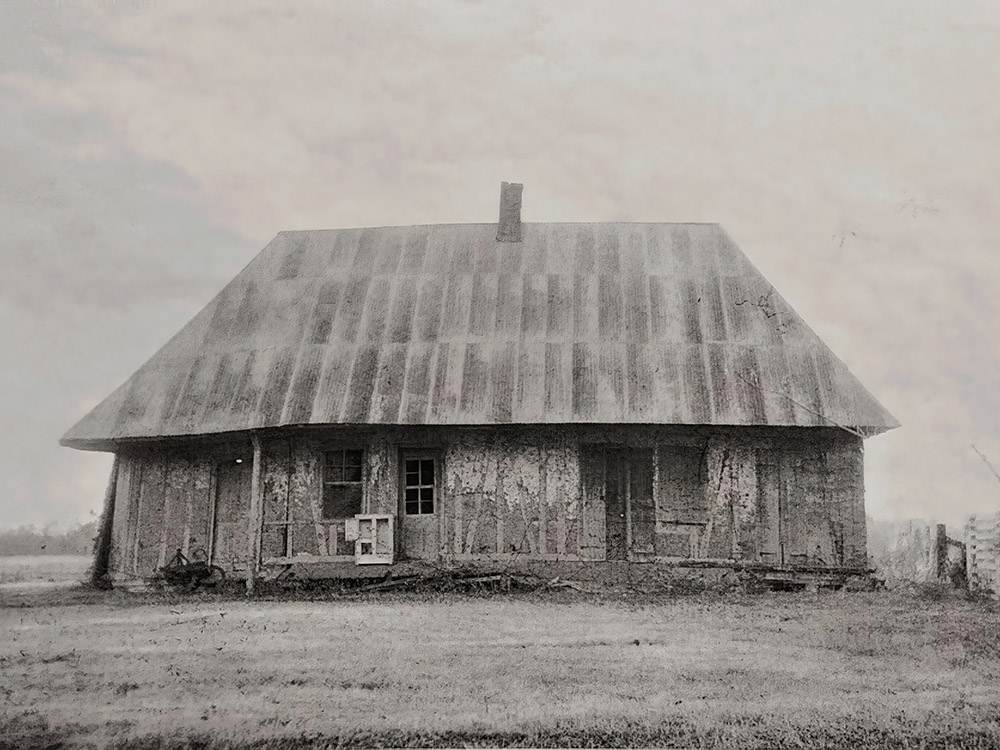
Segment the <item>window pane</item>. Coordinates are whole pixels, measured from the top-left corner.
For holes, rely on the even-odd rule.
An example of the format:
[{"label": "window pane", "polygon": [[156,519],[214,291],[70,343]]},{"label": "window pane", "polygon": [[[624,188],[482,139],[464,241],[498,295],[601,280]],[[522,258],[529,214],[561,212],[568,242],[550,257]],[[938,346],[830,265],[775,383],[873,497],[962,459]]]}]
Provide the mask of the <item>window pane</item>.
[{"label": "window pane", "polygon": [[433,487],[424,487],[420,489],[420,497],[421,501],[429,501],[433,500]]},{"label": "window pane", "polygon": [[409,473],[409,471],[406,475],[406,486],[415,486],[419,484],[419,474],[414,472],[415,473]]},{"label": "window pane", "polygon": [[433,501],[422,501],[420,505],[421,505],[421,514],[433,514]]},{"label": "window pane", "polygon": [[343,481],[343,470],[340,466],[328,465],[326,468],[326,482],[338,482]]},{"label": "window pane", "polygon": [[345,466],[349,466],[360,467],[362,464],[362,454],[361,450],[345,450],[343,453],[343,462]]},{"label": "window pane", "polygon": [[407,502],[416,502],[418,499],[418,489],[414,488],[406,488],[405,498]]},{"label": "window pane", "polygon": [[415,501],[411,502],[407,501],[405,506],[407,515],[414,515],[419,514],[419,503]]},{"label": "window pane", "polygon": [[421,484],[434,484],[434,463],[433,459],[421,460]]},{"label": "window pane", "polygon": [[419,460],[409,459],[405,461],[405,470],[408,474],[418,472],[419,468]]},{"label": "window pane", "polygon": [[361,466],[348,466],[344,468],[344,481],[353,482],[360,482],[362,479],[362,470]]},{"label": "window pane", "polygon": [[326,485],[324,489],[323,506],[323,519],[336,519],[351,518],[361,512],[361,502],[362,494],[360,486],[342,485]]}]

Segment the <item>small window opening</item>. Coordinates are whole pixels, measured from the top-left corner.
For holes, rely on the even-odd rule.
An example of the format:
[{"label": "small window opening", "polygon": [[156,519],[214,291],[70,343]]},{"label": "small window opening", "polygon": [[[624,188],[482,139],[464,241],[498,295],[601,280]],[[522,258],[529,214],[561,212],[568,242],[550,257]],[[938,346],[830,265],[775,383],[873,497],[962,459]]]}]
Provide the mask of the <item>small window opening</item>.
[{"label": "small window opening", "polygon": [[323,488],[323,506],[322,511],[324,520],[335,520],[349,518],[361,513],[362,497],[362,451],[358,449],[344,449],[325,452]]},{"label": "small window opening", "polygon": [[405,462],[405,514],[410,515],[433,514],[435,498],[435,462],[433,458],[407,458]]}]

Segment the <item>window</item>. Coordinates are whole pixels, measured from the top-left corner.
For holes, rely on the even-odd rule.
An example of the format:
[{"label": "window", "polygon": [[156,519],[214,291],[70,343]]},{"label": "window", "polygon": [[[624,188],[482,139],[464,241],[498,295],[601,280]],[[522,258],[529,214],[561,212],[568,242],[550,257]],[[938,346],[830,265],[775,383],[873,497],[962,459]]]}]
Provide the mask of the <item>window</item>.
[{"label": "window", "polygon": [[405,458],[405,515],[412,515],[433,514],[435,501],[435,459],[430,457]]},{"label": "window", "polygon": [[358,449],[345,449],[325,452],[323,484],[323,504],[322,511],[324,520],[351,518],[361,513],[362,497],[362,451]]}]

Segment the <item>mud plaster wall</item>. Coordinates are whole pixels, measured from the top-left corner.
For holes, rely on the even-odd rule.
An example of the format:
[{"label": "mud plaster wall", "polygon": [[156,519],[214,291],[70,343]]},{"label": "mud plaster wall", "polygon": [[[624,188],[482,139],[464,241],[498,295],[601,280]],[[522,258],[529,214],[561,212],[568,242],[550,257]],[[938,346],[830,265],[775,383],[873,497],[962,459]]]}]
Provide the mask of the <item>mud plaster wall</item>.
[{"label": "mud plaster wall", "polygon": [[170,560],[179,548],[187,557],[202,552],[209,555],[211,540],[212,472],[213,461],[205,457],[173,454],[154,451],[120,455],[112,536],[110,571],[116,579],[147,576]]},{"label": "mud plaster wall", "polygon": [[442,556],[459,558],[470,556],[527,557],[534,559],[550,559],[556,557],[603,559],[603,548],[592,541],[594,535],[593,522],[602,522],[603,507],[590,514],[582,501],[577,446],[565,438],[550,436],[535,440],[514,436],[497,437],[480,433],[466,433],[447,445],[444,455]]},{"label": "mud plaster wall", "polygon": [[[862,441],[837,430],[702,430],[695,428],[593,426],[573,430],[393,429],[269,436],[262,439],[262,559],[303,555],[352,559],[354,545],[344,540],[344,523],[325,521],[321,516],[323,450],[339,447],[365,448],[363,513],[399,513],[399,456],[408,448],[432,448],[440,458],[440,494],[429,556],[447,559],[603,560],[607,556],[603,473],[581,460],[581,446],[614,444],[644,449],[653,457],[654,555],[631,555],[640,560],[691,558],[859,566],[866,564]],[[189,447],[185,452],[152,449],[122,452],[116,491],[111,569],[118,577],[149,576],[179,549],[190,555],[199,548],[210,552],[216,466],[225,455],[248,450],[248,439],[226,449]]]},{"label": "mud plaster wall", "polygon": [[846,433],[778,435],[754,441],[743,435],[721,435],[708,438],[706,449],[706,521],[691,528],[693,556],[704,558],[724,558],[780,564],[801,564],[835,566],[864,566],[867,560],[863,478],[863,456],[861,440]]}]

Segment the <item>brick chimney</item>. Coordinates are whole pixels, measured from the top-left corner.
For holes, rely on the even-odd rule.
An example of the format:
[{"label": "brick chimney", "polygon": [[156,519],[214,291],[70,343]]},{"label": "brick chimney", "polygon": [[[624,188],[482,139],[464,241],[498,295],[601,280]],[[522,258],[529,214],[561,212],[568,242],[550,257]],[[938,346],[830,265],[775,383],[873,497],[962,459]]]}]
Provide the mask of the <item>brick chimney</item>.
[{"label": "brick chimney", "polygon": [[501,189],[498,230],[496,239],[500,242],[522,242],[521,209],[521,201],[523,184],[502,182]]}]

